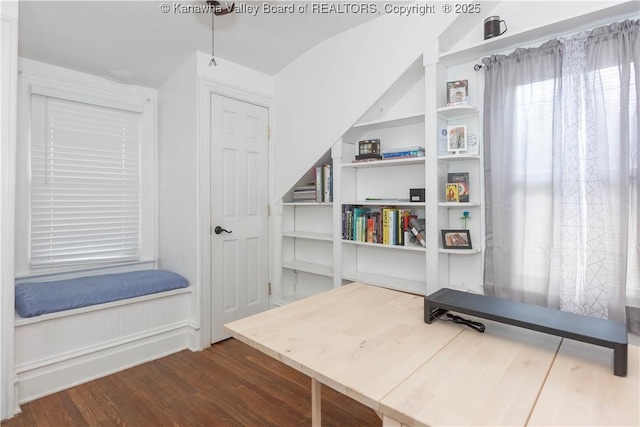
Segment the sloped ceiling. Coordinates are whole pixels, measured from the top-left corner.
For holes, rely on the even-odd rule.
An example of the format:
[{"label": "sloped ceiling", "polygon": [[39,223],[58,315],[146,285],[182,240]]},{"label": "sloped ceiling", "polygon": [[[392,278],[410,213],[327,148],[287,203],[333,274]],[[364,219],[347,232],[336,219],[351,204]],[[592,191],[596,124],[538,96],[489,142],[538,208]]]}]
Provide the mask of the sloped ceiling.
[{"label": "sloped ceiling", "polygon": [[[20,3],[19,55],[28,58],[96,75],[120,82],[156,88],[195,50],[211,52],[211,13],[198,12],[196,8],[206,6],[206,1],[55,1],[37,1],[25,0]],[[305,51],[332,36],[378,16],[367,13],[303,13],[286,11],[266,13],[263,7],[254,15],[249,7],[286,5],[293,4],[297,6],[304,2],[266,1],[237,1],[236,5],[242,8],[235,13],[215,18],[215,51],[217,56],[262,72],[273,75]]]}]

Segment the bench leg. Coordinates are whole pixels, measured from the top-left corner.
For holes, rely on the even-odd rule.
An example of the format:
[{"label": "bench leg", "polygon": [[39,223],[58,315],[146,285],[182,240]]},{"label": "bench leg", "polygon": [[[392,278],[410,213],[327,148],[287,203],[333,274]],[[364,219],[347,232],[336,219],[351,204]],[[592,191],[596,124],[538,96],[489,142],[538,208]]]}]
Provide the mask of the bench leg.
[{"label": "bench leg", "polygon": [[619,376],[625,377],[627,374],[627,344],[619,344],[615,343],[614,346],[614,375]]}]

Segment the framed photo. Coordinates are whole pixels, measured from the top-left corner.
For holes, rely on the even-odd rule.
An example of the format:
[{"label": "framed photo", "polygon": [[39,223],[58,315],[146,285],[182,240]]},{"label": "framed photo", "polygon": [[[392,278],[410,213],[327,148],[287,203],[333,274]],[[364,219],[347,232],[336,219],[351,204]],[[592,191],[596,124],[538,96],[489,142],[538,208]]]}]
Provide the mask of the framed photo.
[{"label": "framed photo", "polygon": [[469,230],[445,230],[441,230],[442,236],[442,241],[443,249],[472,249],[471,239]]},{"label": "framed photo", "polygon": [[468,95],[468,80],[459,80],[455,81],[447,82],[447,106],[463,105],[467,103]]},{"label": "framed photo", "polygon": [[448,144],[447,146],[448,152],[458,152],[467,150],[467,129],[466,125],[461,125],[457,126],[447,126],[447,138]]}]

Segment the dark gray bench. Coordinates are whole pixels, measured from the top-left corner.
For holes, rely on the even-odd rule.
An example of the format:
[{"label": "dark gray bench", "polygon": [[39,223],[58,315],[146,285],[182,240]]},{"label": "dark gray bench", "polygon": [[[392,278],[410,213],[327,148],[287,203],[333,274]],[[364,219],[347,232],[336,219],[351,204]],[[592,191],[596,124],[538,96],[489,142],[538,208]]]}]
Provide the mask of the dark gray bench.
[{"label": "dark gray bench", "polygon": [[453,311],[546,333],[613,349],[614,353],[614,375],[619,376],[627,376],[627,333],[625,325],[615,321],[595,318],[529,304],[453,290],[448,288],[443,288],[424,298],[424,322],[430,324],[448,311]]}]

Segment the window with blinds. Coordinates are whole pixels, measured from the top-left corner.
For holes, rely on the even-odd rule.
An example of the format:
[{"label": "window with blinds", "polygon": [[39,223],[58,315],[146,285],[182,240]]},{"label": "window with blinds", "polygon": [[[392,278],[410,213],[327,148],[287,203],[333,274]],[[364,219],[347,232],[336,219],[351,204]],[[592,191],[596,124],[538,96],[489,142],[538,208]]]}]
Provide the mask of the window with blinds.
[{"label": "window with blinds", "polygon": [[82,264],[135,260],[139,259],[140,229],[140,155],[141,113],[122,109],[37,94],[33,93],[31,101],[31,174],[30,263],[33,268],[59,265]]}]

